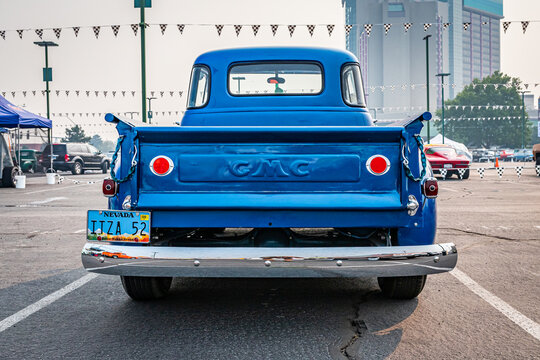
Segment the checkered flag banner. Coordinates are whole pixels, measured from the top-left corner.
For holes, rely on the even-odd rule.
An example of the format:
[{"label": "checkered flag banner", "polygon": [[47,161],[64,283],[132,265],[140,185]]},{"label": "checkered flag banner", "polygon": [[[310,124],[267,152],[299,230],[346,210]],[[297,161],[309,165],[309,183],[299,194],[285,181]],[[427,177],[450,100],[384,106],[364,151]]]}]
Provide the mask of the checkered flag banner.
[{"label": "checkered flag banner", "polygon": [[23,37],[23,31],[25,30],[16,30],[16,31],[18,34],[21,40]]},{"label": "checkered flag banner", "polygon": [[446,30],[449,28],[450,24],[451,23],[446,22],[448,23],[443,23],[443,29]]},{"label": "checkered flag banner", "polygon": [[504,171],[505,168],[503,167],[499,167],[497,168],[496,168],[498,176],[500,177],[498,178],[502,178]]},{"label": "checkered flag banner", "polygon": [[219,36],[220,36],[224,27],[224,25],[220,24],[219,25],[215,25],[218,35]]},{"label": "checkered flag banner", "polygon": [[35,32],[38,36],[41,40],[42,39],[43,33],[43,29],[36,29]]},{"label": "checkered flag banner", "polygon": [[237,37],[238,37],[241,31],[242,27],[242,25],[233,25],[234,27],[235,32]]},{"label": "checkered flag banner", "polygon": [[118,33],[119,33],[120,25],[112,25],[111,28],[115,37],[117,37]]},{"label": "checkered flag banner", "polygon": [[78,37],[78,32],[79,34],[80,27],[75,27],[71,28],[73,29],[75,36],[76,37]]},{"label": "checkered flag banner", "polygon": [[503,27],[504,33],[506,33],[511,23],[512,22],[504,22],[502,23]]},{"label": "checkered flag banner", "polygon": [[387,24],[383,24],[384,29],[385,33],[385,37],[387,35],[392,25],[393,24],[388,23]]},{"label": "checkered flag banner", "polygon": [[464,31],[467,31],[468,30],[470,25],[471,25],[471,22],[465,22],[464,21],[463,26]]},{"label": "checkered flag banner", "polygon": [[522,28],[523,32],[523,34],[525,34],[528,26],[529,25],[529,21],[521,21]]},{"label": "checkered flag banner", "polygon": [[80,90],[75,90],[75,91],[77,98],[80,94]]},{"label": "checkered flag banner", "polygon": [[368,37],[369,37],[372,30],[373,24],[364,24],[364,28],[366,32]]},{"label": "checkered flag banner", "polygon": [[431,26],[433,24],[429,23],[424,23],[423,27],[425,32],[427,32],[427,31]]},{"label": "checkered flag banner", "polygon": [[410,28],[412,27],[412,23],[405,23],[403,24],[405,33],[407,33]]},{"label": "checkered flag banner", "polygon": [[290,37],[292,37],[296,27],[296,25],[289,25],[287,26],[288,28],[288,32],[289,30]]},{"label": "checkered flag banner", "polygon": [[0,37],[4,38],[2,39],[5,40],[5,31],[4,30],[0,30]]},{"label": "checkered flag banner", "polygon": [[535,167],[536,173],[536,175],[540,177],[540,165],[536,165]]},{"label": "checkered flag banner", "polygon": [[132,30],[133,31],[135,36],[137,36],[138,28],[139,28],[139,24],[132,24],[130,25]]},{"label": "checkered flag banner", "polygon": [[177,24],[177,27],[181,35],[182,35],[185,28],[185,25],[183,24]]},{"label": "checkered flag banner", "polygon": [[273,36],[275,36],[277,31],[279,27],[279,25],[270,25]]},{"label": "checkered flag banner", "polygon": [[95,37],[96,35],[96,39],[100,38],[99,37],[100,28],[102,27],[98,26],[94,26],[92,27]]},{"label": "checkered flag banner", "polygon": [[335,25],[330,25],[330,24],[325,27],[327,27],[328,35],[331,36],[333,31],[335,27]]},{"label": "checkered flag banner", "polygon": [[444,180],[445,178],[446,180],[447,170],[443,168],[443,169],[440,170],[440,173]]},{"label": "checkered flag banner", "polygon": [[256,37],[259,30],[261,25],[251,25],[251,26],[253,33],[254,37],[255,35]]},{"label": "checkered flag banner", "polygon": [[55,35],[57,38],[58,39],[59,39],[61,34],[62,28],[54,28],[53,31]]},{"label": "checkered flag banner", "polygon": [[65,90],[65,94],[67,98],[68,97],[70,92],[69,90]]},{"label": "checkered flag banner", "polygon": [[89,97],[90,93],[90,91],[86,90],[88,91],[85,91],[87,97]]},{"label": "checkered flag banner", "polygon": [[310,36],[314,36],[313,35],[315,29],[315,25],[307,25],[308,33],[309,31]]},{"label": "checkered flag banner", "polygon": [[518,178],[520,178],[522,174],[523,166],[517,166],[515,167]]},{"label": "checkered flag banner", "polygon": [[161,24],[159,25],[161,32],[161,33],[163,36],[165,32],[167,27],[167,24]]},{"label": "checkered flag banner", "polygon": [[463,175],[464,175],[467,169],[460,168],[459,167],[458,172],[460,179],[463,179]]},{"label": "checkered flag banner", "polygon": [[118,91],[112,91],[112,96],[115,97],[117,92]]},{"label": "checkered flag banner", "polygon": [[477,170],[481,179],[483,179],[485,175],[485,168],[478,168]]},{"label": "checkered flag banner", "polygon": [[160,91],[160,97],[162,98],[164,95],[164,91]]},{"label": "checkered flag banner", "polygon": [[349,25],[345,25],[345,32],[348,37],[350,33],[353,26],[354,25],[347,24]]}]

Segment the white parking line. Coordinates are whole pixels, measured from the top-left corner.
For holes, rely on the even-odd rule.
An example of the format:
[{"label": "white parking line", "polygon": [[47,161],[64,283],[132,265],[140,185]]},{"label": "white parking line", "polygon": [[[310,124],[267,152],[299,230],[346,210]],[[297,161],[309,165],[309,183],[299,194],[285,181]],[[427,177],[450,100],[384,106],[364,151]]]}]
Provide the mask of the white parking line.
[{"label": "white parking line", "polygon": [[446,191],[457,192],[461,192],[461,191],[449,188],[443,187],[441,187],[441,190]]},{"label": "white parking line", "polygon": [[39,204],[43,204],[59,200],[68,199],[65,197],[52,197],[44,200],[30,202],[30,204],[35,205]]},{"label": "white parking line", "polygon": [[49,189],[38,190],[29,192],[21,193],[21,195],[28,195],[37,193],[53,191],[66,189],[67,188],[75,187],[80,186],[89,185],[91,184],[75,184],[73,185],[57,187],[52,187]]},{"label": "white parking line", "polygon": [[76,233],[81,233],[86,231],[86,229],[81,229],[74,232],[75,233],[78,234]]},{"label": "white parking line", "polygon": [[98,274],[90,273],[69,284],[61,289],[45,297],[14,314],[0,321],[0,333],[12,326],[23,320],[34,313],[47,306],[69,293],[77,289],[98,276]]},{"label": "white parking line", "polygon": [[515,323],[534,337],[535,339],[540,340],[540,325],[527,317],[518,311],[498,297],[485,289],[464,273],[456,268],[449,273],[452,275],[466,286],[473,292],[480,297]]}]

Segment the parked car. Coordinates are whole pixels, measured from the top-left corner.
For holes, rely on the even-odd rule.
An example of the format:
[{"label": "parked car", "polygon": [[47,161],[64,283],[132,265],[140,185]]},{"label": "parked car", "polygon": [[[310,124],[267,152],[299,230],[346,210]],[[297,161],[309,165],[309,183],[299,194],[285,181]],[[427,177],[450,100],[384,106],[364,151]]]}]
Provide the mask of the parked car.
[{"label": "parked car", "polygon": [[501,161],[510,162],[508,161],[513,161],[514,155],[514,151],[510,149],[501,149],[496,152],[496,157]]},{"label": "parked car", "polygon": [[536,165],[540,165],[540,144],[535,144],[532,149],[534,161],[535,161]]},{"label": "parked car", "polygon": [[453,175],[459,176],[459,169],[466,169],[462,176],[463,179],[468,179],[470,174],[470,161],[467,156],[458,154],[454,148],[448,145],[440,144],[427,144],[424,148],[428,160],[435,174],[440,174],[442,168],[447,170],[446,178],[450,177]]},{"label": "parked car", "polygon": [[[393,126],[374,127],[365,100],[359,63],[353,54],[337,49],[290,48],[247,48],[212,51],[198,57],[193,67],[186,111],[180,127],[141,127],[112,114],[105,115],[106,122],[115,123],[122,140],[120,164],[114,179],[104,179],[103,194],[109,197],[108,209],[92,209],[87,212],[87,241],[82,252],[82,262],[87,271],[120,276],[125,292],[134,299],[146,300],[164,296],[170,289],[172,277],[376,277],[383,294],[391,298],[412,299],[422,291],[428,275],[450,271],[457,263],[457,248],[453,243],[435,244],[438,184],[425,160],[420,133],[424,122],[431,119],[431,113],[424,113]],[[90,248],[97,248],[108,256],[90,256]],[[243,228],[241,233],[230,228]]]},{"label": "parked car", "polygon": [[[75,175],[83,174],[87,170],[97,170],[101,169],[103,173],[107,173],[110,163],[106,155],[102,154],[101,152],[91,145],[82,143],[58,143],[53,145],[53,167],[55,170],[70,171]],[[46,168],[50,168],[50,145],[47,145],[44,149],[39,163]]]},{"label": "parked car", "polygon": [[514,152],[514,161],[526,162],[530,162],[533,161],[533,153],[531,149],[516,149]]},{"label": "parked car", "polygon": [[4,137],[4,133],[8,132],[1,128],[0,129],[0,185],[4,187],[15,187],[15,175],[18,173],[19,169],[14,163],[8,147],[6,139]]},{"label": "parked car", "polygon": [[[23,172],[31,173],[39,171],[43,168],[39,163],[39,161],[41,154],[39,151],[31,149],[22,149],[20,152],[20,161],[21,165],[20,166]],[[19,154],[14,154],[17,155]]]}]

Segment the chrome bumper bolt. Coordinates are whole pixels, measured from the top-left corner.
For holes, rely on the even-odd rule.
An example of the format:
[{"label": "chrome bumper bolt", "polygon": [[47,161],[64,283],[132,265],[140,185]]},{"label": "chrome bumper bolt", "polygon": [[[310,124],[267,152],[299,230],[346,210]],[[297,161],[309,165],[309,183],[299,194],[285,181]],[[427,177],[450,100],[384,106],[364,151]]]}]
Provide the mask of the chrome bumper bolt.
[{"label": "chrome bumper bolt", "polygon": [[271,265],[271,261],[267,260],[264,262],[264,263],[266,267],[270,267]]},{"label": "chrome bumper bolt", "polygon": [[99,259],[98,259],[100,263],[104,263],[105,259],[104,257],[99,257]]},{"label": "chrome bumper bolt", "polygon": [[439,262],[440,258],[439,256],[435,256],[433,260],[435,263]]},{"label": "chrome bumper bolt", "polygon": [[200,265],[200,261],[199,260],[195,260],[194,263],[193,263],[195,267],[198,267]]},{"label": "chrome bumper bolt", "polygon": [[342,261],[340,260],[338,260],[337,259],[336,264],[338,267],[342,266]]}]

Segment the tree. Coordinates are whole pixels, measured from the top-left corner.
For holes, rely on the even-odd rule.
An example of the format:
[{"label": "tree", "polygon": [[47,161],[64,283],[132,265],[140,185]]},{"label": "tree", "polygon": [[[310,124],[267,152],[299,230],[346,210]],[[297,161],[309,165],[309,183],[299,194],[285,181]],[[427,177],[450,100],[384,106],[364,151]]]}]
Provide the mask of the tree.
[{"label": "tree", "polygon": [[92,139],[88,136],[86,136],[84,130],[78,125],[74,125],[73,127],[65,129],[66,136],[60,141],[65,142],[78,142],[87,143]]},{"label": "tree", "polygon": [[[445,102],[445,137],[473,146],[489,147],[493,146],[512,147],[521,147],[522,135],[524,130],[526,141],[531,138],[531,130],[528,124],[528,115],[525,113],[525,130],[522,125],[522,100],[518,92],[521,82],[518,78],[513,78],[498,71],[481,80],[477,79],[467,86],[452,100]],[[442,133],[442,121],[438,120],[435,125]],[[441,111],[437,110],[437,115],[441,117]]]},{"label": "tree", "polygon": [[90,144],[100,150],[102,150],[101,149],[103,142],[102,138],[98,134],[94,134],[96,135],[93,135],[89,142]]}]

